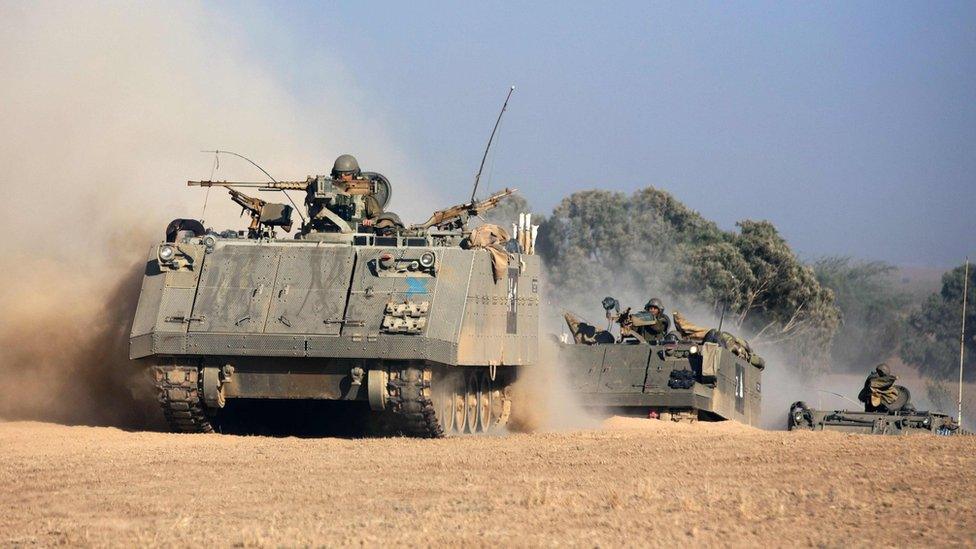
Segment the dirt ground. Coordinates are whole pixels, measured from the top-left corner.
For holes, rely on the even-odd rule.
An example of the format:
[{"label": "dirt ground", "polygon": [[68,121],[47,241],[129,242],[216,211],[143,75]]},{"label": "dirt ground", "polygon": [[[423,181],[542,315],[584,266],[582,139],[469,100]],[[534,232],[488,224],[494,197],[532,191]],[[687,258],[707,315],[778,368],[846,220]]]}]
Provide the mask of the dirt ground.
[{"label": "dirt ground", "polygon": [[239,437],[226,435],[178,435],[24,422],[0,422],[0,545],[352,545],[409,544],[630,546],[701,545],[935,546],[976,544],[976,437],[917,436],[892,438],[837,434],[769,432],[731,424],[667,424],[653,420],[612,418],[599,430],[440,440]]}]

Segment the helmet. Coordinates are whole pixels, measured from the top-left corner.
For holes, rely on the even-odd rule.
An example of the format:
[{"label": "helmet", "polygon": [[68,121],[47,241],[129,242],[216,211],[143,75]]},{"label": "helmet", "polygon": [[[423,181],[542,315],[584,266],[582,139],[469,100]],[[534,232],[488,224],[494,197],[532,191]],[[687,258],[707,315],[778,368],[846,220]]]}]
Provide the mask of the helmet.
[{"label": "helmet", "polygon": [[880,375],[887,376],[891,376],[889,367],[884,363],[880,363],[876,368],[876,372]]},{"label": "helmet", "polygon": [[662,312],[664,311],[664,307],[662,301],[658,298],[651,298],[645,305],[644,309],[647,310],[652,307],[656,307]]},{"label": "helmet", "polygon": [[404,226],[400,218],[397,214],[390,212],[384,212],[376,217],[374,224],[375,232],[382,236],[388,236],[395,235],[397,231],[403,228]]},{"label": "helmet", "polygon": [[360,169],[358,162],[354,156],[347,154],[343,154],[336,159],[332,171],[332,176],[334,177],[345,174],[359,175]]}]

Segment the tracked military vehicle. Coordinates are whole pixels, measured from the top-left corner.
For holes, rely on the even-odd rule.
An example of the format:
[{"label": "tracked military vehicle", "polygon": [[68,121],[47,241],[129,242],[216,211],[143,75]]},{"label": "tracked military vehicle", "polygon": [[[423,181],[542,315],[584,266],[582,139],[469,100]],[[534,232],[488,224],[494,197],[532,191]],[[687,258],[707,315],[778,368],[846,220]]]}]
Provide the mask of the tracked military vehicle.
[{"label": "tracked military vehicle", "polygon": [[565,317],[571,336],[558,344],[559,364],[584,407],[614,413],[680,421],[709,421],[732,420],[751,425],[759,425],[761,409],[761,378],[764,365],[752,363],[720,338],[689,339],[672,332],[658,339],[645,339],[633,327],[633,316],[627,310],[622,314],[612,313],[611,309],[620,307],[616,300],[608,298],[603,301],[609,318],[620,325],[620,337],[607,330],[600,330],[569,312]]},{"label": "tracked military vehicle", "polygon": [[[209,432],[220,430],[231,402],[237,399],[290,399],[329,400],[383,418],[384,432],[423,437],[491,432],[503,428],[512,411],[511,387],[519,370],[538,361],[539,258],[527,252],[525,234],[511,240],[505,231],[490,224],[471,229],[467,220],[495,206],[512,190],[435,212],[426,222],[406,227],[395,214],[385,211],[393,188],[382,174],[360,171],[355,159],[344,154],[329,176],[310,176],[306,180],[262,183],[189,181],[190,186],[225,187],[252,220],[247,230],[214,232],[195,220],[176,220],[167,228],[165,240],[151,246],[131,333],[130,357],[151,362],[162,409],[172,430],[180,432]],[[280,234],[292,230],[295,208],[244,195],[238,188],[305,192],[306,216],[292,239]]]},{"label": "tracked military vehicle", "polygon": [[798,401],[790,406],[787,424],[788,430],[838,431],[842,432],[884,435],[899,435],[923,433],[942,435],[950,435],[961,434],[958,424],[951,416],[940,413],[912,409],[881,412],[871,412],[840,410],[818,410],[809,408],[804,402]]},{"label": "tracked military vehicle", "polygon": [[898,377],[892,373],[887,364],[881,362],[866,378],[863,387],[857,396],[864,407],[864,411],[834,410],[817,410],[809,408],[803,401],[792,403],[787,420],[787,430],[839,431],[843,432],[888,435],[899,435],[917,433],[933,433],[941,435],[960,434],[959,426],[949,415],[925,411],[918,411],[912,403],[910,389],[896,383]]}]

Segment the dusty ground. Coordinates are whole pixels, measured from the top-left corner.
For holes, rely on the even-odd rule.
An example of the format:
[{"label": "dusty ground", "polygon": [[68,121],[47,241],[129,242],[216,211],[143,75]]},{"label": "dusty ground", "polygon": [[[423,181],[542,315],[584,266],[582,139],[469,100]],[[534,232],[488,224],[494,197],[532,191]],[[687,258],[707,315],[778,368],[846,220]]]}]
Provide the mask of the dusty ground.
[{"label": "dusty ground", "polygon": [[976,543],[976,437],[945,438],[930,436],[886,438],[857,435],[769,432],[733,425],[684,425],[616,418],[603,430],[428,441],[400,439],[344,440],[160,434],[23,422],[0,423],[0,545],[210,545],[467,544],[620,546],[625,545],[731,545],[924,546]]}]

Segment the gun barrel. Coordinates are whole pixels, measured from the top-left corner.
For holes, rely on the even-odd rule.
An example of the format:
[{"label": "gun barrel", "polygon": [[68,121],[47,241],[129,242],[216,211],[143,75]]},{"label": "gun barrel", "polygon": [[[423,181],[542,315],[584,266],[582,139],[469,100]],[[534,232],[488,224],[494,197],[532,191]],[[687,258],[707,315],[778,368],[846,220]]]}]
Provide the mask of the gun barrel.
[{"label": "gun barrel", "polygon": [[496,192],[489,196],[485,201],[498,200],[516,193],[519,189],[511,188],[506,188]]},{"label": "gun barrel", "polygon": [[307,181],[290,181],[268,182],[247,182],[225,181],[187,181],[187,186],[212,187],[234,187],[253,188],[273,190],[305,190],[309,184]]}]

